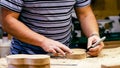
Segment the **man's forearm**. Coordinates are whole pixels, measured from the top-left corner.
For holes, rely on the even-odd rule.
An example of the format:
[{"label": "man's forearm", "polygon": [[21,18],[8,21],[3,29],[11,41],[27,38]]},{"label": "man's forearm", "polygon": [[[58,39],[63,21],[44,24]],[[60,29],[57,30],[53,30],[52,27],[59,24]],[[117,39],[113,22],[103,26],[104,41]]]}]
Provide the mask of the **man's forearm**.
[{"label": "man's forearm", "polygon": [[93,11],[89,11],[89,13],[87,15],[83,16],[82,15],[80,19],[81,21],[81,25],[82,29],[87,37],[91,36],[93,34],[99,34],[98,24],[97,23],[95,17],[92,12]]},{"label": "man's forearm", "polygon": [[[87,48],[91,47],[93,43],[99,40],[100,40],[99,33],[98,25],[94,15],[90,7],[91,6],[87,6],[82,8],[77,8],[76,12],[77,12],[78,19],[80,20],[81,26],[86,36],[90,38],[88,38]],[[90,48],[88,52],[86,53],[92,56],[98,56],[98,55],[104,46],[103,42],[100,43],[100,44],[93,48]],[[94,33],[94,37],[93,35]],[[97,35],[99,36],[96,36]]]},{"label": "man's forearm", "polygon": [[88,6],[87,6],[83,13],[81,13],[77,12],[78,16],[77,14],[79,21],[80,19],[82,29],[86,36],[88,37],[92,35],[93,34],[98,34],[99,36],[99,31],[97,21],[96,23],[96,19],[90,7]]},{"label": "man's forearm", "polygon": [[41,42],[45,40],[43,39],[47,38],[43,36],[34,32],[31,30],[21,22],[18,20],[17,19],[17,14],[16,16],[13,12],[13,14],[10,14],[6,15],[3,11],[2,16],[2,26],[4,30],[18,39],[22,41],[33,45],[40,46]]}]

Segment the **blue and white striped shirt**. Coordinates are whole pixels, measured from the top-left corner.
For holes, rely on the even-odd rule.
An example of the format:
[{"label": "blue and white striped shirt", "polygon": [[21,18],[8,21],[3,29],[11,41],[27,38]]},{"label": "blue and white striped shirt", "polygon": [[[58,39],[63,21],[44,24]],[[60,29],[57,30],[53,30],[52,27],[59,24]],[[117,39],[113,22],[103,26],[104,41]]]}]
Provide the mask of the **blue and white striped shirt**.
[{"label": "blue and white striped shirt", "polygon": [[[5,7],[16,12],[20,13],[19,20],[27,26],[32,30],[47,37],[58,41],[66,45],[70,45],[68,44],[70,41],[71,35],[72,23],[71,19],[72,13],[72,9],[73,11],[74,7],[83,7],[89,5],[91,0],[1,0],[0,2],[0,6],[1,5]],[[31,48],[33,47],[32,45]]]}]

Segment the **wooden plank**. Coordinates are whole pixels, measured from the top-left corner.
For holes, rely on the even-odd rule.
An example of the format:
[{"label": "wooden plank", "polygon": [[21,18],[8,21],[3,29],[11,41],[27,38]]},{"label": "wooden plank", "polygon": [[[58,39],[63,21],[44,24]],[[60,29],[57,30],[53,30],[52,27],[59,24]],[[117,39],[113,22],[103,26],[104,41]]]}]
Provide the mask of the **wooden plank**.
[{"label": "wooden plank", "polygon": [[46,55],[38,54],[40,55],[30,55],[22,54],[19,54],[15,55],[11,55],[7,56],[7,58],[8,68],[50,68],[50,56]]},{"label": "wooden plank", "polygon": [[[105,10],[105,1],[103,0],[92,0],[92,3],[91,3],[93,10],[97,10],[102,11],[100,10]],[[102,5],[101,6],[101,4],[102,4]]]},{"label": "wooden plank", "polygon": [[30,55],[26,58],[25,59],[25,65],[46,65],[50,64],[50,56],[46,55]]},{"label": "wooden plank", "polygon": [[103,19],[109,16],[118,16],[120,14],[120,10],[103,10],[101,11],[97,10],[92,11],[94,12],[96,18],[99,19]]},{"label": "wooden plank", "polygon": [[50,64],[46,64],[48,65],[30,65],[26,68],[50,68]]},{"label": "wooden plank", "polygon": [[120,10],[120,0],[117,0],[117,9]]},{"label": "wooden plank", "polygon": [[118,16],[120,13],[120,6],[119,8],[120,4],[120,0],[96,0],[92,1],[94,2],[92,5],[93,10],[95,15],[97,19],[103,19],[109,16],[115,16],[113,15]]},{"label": "wooden plank", "polygon": [[[107,64],[107,62],[115,65],[119,65],[120,63],[120,47],[115,47],[117,48],[112,48],[104,49],[102,50],[101,55],[100,55],[97,57],[88,57],[85,59],[77,60],[69,59],[65,59],[59,58],[61,59],[57,58],[51,58],[50,60],[51,68],[81,68],[79,67],[84,68],[101,68],[101,64],[104,65],[108,66],[107,65],[106,62]],[[4,58],[2,59],[0,59],[0,68],[7,68],[8,65],[6,59]],[[65,64],[76,64],[78,65],[68,66],[67,65],[65,66]],[[62,64],[60,65],[52,65],[54,64]],[[62,65],[63,63],[64,65]],[[113,66],[112,64],[111,66]]]},{"label": "wooden plank", "polygon": [[105,9],[108,10],[112,11],[113,10],[117,10],[117,0],[105,0]]},{"label": "wooden plank", "polygon": [[11,55],[7,56],[7,60],[8,64],[12,65],[10,64],[17,65],[24,65],[25,63],[25,58],[28,56],[24,54],[19,54],[21,55],[17,54],[19,55]]},{"label": "wooden plank", "polygon": [[103,48],[111,48],[120,47],[120,41],[106,41],[105,43],[104,41],[105,47]]},{"label": "wooden plank", "polygon": [[120,68],[120,58],[114,58],[112,59],[111,59],[108,61],[101,64],[101,68]]},{"label": "wooden plank", "polygon": [[71,49],[73,53],[71,54],[67,54],[67,58],[70,59],[85,59],[86,58],[86,54],[85,49]]},{"label": "wooden plank", "polygon": [[27,66],[23,65],[8,65],[8,68],[27,68]]},{"label": "wooden plank", "polygon": [[103,68],[120,68],[120,65],[115,65],[117,64],[114,65],[108,64],[104,64],[100,67]]}]

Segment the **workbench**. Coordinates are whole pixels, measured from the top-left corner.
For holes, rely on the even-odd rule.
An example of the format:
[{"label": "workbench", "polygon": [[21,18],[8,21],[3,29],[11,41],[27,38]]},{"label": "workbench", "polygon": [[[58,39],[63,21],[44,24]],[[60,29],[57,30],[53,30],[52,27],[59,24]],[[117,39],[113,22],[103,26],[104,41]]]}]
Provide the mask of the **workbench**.
[{"label": "workbench", "polygon": [[[68,59],[53,58],[50,59],[51,64],[51,68],[101,68],[101,64],[108,63],[119,63],[120,65],[120,47],[116,47],[114,48],[107,48],[102,50],[101,54],[97,57],[88,57],[85,59],[76,60]],[[1,58],[0,61],[0,68],[7,68],[7,63],[6,58]]]}]

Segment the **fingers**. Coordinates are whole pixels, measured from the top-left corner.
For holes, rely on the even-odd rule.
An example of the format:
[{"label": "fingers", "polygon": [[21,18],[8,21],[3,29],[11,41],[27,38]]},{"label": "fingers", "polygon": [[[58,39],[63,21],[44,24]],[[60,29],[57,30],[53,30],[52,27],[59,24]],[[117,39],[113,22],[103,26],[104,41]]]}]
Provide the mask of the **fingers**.
[{"label": "fingers", "polygon": [[90,49],[89,51],[92,52],[99,51],[100,45],[98,45],[95,47]]},{"label": "fingers", "polygon": [[70,53],[72,53],[71,49],[66,46],[60,46],[60,47],[64,52],[72,54]]},{"label": "fingers", "polygon": [[87,46],[88,44],[87,48],[88,48],[92,45],[92,41],[90,40],[88,40],[88,42]]},{"label": "fingers", "polygon": [[65,52],[61,49],[57,47],[54,49],[58,52],[56,53],[59,53],[64,56],[65,56]]},{"label": "fingers", "polygon": [[97,52],[88,52],[86,53],[93,57],[96,57],[100,54]]},{"label": "fingers", "polygon": [[55,54],[58,53],[64,56],[65,56],[65,53],[72,53],[72,52],[67,46],[63,45],[61,46],[54,46],[50,47],[47,51],[46,49],[47,52]]},{"label": "fingers", "polygon": [[87,53],[92,56],[98,56],[101,51],[102,50],[104,46],[103,41],[101,44],[95,47],[90,49]]},{"label": "fingers", "polygon": [[98,56],[99,52],[97,51],[90,51],[86,53],[90,55],[91,56],[95,56],[93,57]]},{"label": "fingers", "polygon": [[[58,43],[57,46],[58,47],[57,50],[59,52],[63,55],[65,55],[65,53],[72,53],[71,49],[65,45],[61,43],[57,42]],[[63,54],[63,52],[64,52],[64,53]]]},{"label": "fingers", "polygon": [[46,39],[48,40],[44,41],[43,45],[42,43],[42,48],[47,52],[54,53],[52,54],[58,53],[62,55],[65,55],[65,53],[71,53],[73,52],[69,49],[71,48],[69,48],[65,45],[57,41],[50,39]]},{"label": "fingers", "polygon": [[65,54],[66,52],[62,49],[58,47],[53,47],[55,48],[49,48],[51,49],[47,50],[47,52],[55,54],[58,53],[64,56],[65,56]]},{"label": "fingers", "polygon": [[[103,48],[104,47],[104,43],[102,41],[100,44],[93,48],[90,48],[88,52],[87,53],[92,56],[98,56],[98,55]],[[92,46],[92,44],[96,41],[101,39],[97,36],[92,36],[94,37],[90,37],[88,40],[88,47]]]},{"label": "fingers", "polygon": [[55,54],[57,53],[54,49],[50,48],[49,50],[46,50],[47,52]]},{"label": "fingers", "polygon": [[61,45],[57,47],[55,47],[55,49],[57,52],[58,53],[59,53],[64,56],[65,56],[66,53],[70,53],[71,55],[72,52],[70,48],[69,48],[65,45]]},{"label": "fingers", "polygon": [[93,44],[95,43],[97,39],[94,37],[92,37],[88,39],[88,45],[87,43],[88,47],[86,48],[88,48]]}]

